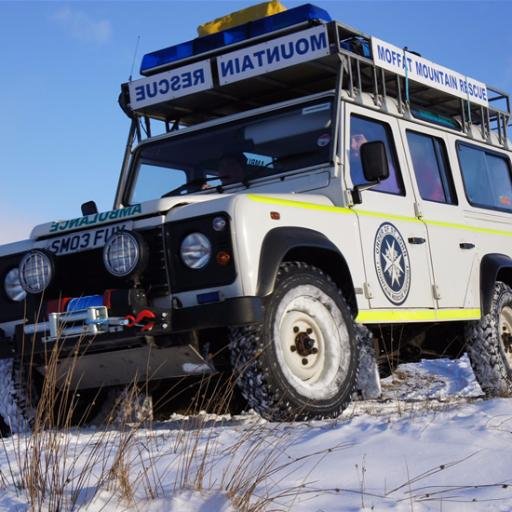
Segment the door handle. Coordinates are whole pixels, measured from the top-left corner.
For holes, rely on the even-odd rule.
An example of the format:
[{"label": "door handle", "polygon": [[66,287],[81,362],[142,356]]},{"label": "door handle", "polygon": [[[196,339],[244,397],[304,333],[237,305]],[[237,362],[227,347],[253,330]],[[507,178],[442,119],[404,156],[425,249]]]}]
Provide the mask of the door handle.
[{"label": "door handle", "polygon": [[462,249],[471,249],[475,248],[475,244],[471,243],[460,243],[459,246]]},{"label": "door handle", "polygon": [[407,239],[410,244],[422,244],[426,242],[425,238],[417,237],[411,237]]}]

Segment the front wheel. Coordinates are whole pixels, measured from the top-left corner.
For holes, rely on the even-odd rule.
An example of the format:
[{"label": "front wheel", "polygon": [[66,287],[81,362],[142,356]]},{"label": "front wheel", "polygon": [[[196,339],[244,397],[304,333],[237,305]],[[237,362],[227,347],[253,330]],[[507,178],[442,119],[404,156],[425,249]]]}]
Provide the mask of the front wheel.
[{"label": "front wheel", "polygon": [[512,392],[512,288],[503,282],[496,282],[490,310],[480,321],[468,323],[466,330],[466,348],[476,377],[483,391],[489,396],[510,396]]},{"label": "front wheel", "polygon": [[266,305],[263,324],[231,330],[231,356],[234,367],[240,373],[238,383],[250,406],[267,419],[276,421],[332,417],[338,416],[348,403],[356,382],[358,361],[356,335],[352,318],[348,307],[338,288],[327,275],[317,268],[301,262],[287,262],[280,266],[273,294]]}]

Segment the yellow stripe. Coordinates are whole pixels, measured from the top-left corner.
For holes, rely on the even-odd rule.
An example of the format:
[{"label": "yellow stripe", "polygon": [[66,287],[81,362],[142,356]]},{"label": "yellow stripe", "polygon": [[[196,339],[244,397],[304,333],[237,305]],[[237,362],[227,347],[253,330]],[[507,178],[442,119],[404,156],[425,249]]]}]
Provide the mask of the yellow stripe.
[{"label": "yellow stripe", "polygon": [[346,214],[356,214],[363,216],[378,218],[385,220],[397,220],[416,223],[424,223],[428,225],[454,229],[458,229],[481,233],[498,235],[503,236],[512,236],[512,231],[508,231],[451,223],[440,221],[430,220],[392,214],[362,210],[354,208],[348,208],[317,204],[305,202],[248,194],[247,197],[251,200],[262,203],[274,205],[279,205],[321,211],[328,211],[333,213]]},{"label": "yellow stripe", "polygon": [[362,216],[366,216],[387,219],[399,220],[411,222],[422,222],[415,217],[402,216],[398,215],[379,212],[374,212],[352,208],[339,207],[328,205],[321,205],[313,203],[270,197],[248,194],[247,197],[251,200],[262,203],[274,205],[278,205],[322,211],[328,211],[333,213],[346,214],[357,214]]},{"label": "yellow stripe", "polygon": [[476,320],[480,319],[481,315],[480,309],[442,309],[438,310],[430,309],[378,309],[374,310],[368,310],[360,311],[356,318],[355,322],[368,324],[373,323],[394,323],[413,322],[436,321],[449,321]]},{"label": "yellow stripe", "polygon": [[411,217],[392,214],[383,213],[379,212],[374,212],[363,210],[355,209],[354,207],[353,211],[357,213],[358,215],[363,216],[381,218],[385,220],[395,220],[409,222],[418,223],[422,223],[422,221],[415,217]]},{"label": "yellow stripe", "polygon": [[482,233],[489,234],[493,234],[503,236],[512,236],[512,231],[508,231],[486,228],[479,227],[462,224],[457,224],[440,221],[428,220],[424,219],[424,222],[428,225],[436,226],[454,229],[460,229],[469,231]]},{"label": "yellow stripe", "polygon": [[248,194],[247,197],[251,200],[257,202],[274,205],[278,205],[322,211],[329,211],[334,213],[347,214],[355,214],[354,210],[348,208],[338,207],[327,205],[322,205],[306,202],[262,196],[252,194]]}]

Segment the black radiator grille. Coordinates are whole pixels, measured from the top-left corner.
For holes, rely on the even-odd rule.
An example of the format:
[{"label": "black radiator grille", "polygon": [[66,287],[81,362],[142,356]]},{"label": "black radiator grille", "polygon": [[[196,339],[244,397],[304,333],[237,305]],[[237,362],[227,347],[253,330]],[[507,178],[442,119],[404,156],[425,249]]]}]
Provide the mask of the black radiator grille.
[{"label": "black radiator grille", "polygon": [[[106,289],[126,289],[134,286],[131,278],[116,278],[106,271],[103,263],[102,248],[93,250],[55,257],[55,277],[53,282],[43,295],[43,301],[65,297],[77,297],[96,294],[103,294]],[[169,288],[166,268],[162,234],[162,228],[159,227],[140,232],[149,247],[149,259],[147,268],[141,278],[141,285],[149,299],[169,294]],[[3,284],[6,273],[11,269],[17,267],[24,253],[0,258],[0,322],[12,321],[22,319],[26,315],[30,318],[37,316],[41,306],[41,296],[28,295],[27,302],[15,303],[9,300],[5,293]]]},{"label": "black radiator grille", "polygon": [[163,229],[161,227],[141,232],[150,249],[150,256],[147,270],[144,275],[144,287],[149,298],[168,295],[170,292],[167,274],[165,253],[163,237]]},{"label": "black radiator grille", "polygon": [[[55,263],[56,273],[54,282],[46,294],[46,298],[53,299],[61,296],[74,297],[95,294],[101,294],[107,289],[127,288],[133,285],[132,278],[117,278],[108,273],[104,266],[102,256],[102,248],[58,257]],[[162,238],[162,231],[159,227],[141,232],[149,248],[149,257],[148,266],[141,279],[141,285],[145,290],[148,298],[164,295],[168,293],[168,287]]]}]

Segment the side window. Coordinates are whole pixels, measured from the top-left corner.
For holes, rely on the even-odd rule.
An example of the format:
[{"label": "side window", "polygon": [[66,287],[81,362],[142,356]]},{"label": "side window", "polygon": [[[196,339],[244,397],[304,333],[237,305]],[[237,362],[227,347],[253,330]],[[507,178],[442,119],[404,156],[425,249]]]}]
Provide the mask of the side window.
[{"label": "side window", "polygon": [[512,211],[512,182],[509,164],[506,157],[478,148],[459,143],[458,148],[459,159],[468,200],[472,205],[487,208],[508,211]]},{"label": "side window", "polygon": [[407,130],[407,138],[410,152],[417,183],[421,198],[425,200],[450,204],[457,204],[456,196],[444,142],[439,138]]},{"label": "side window", "polygon": [[387,124],[358,116],[352,114],[350,126],[350,144],[349,161],[351,178],[354,185],[358,185],[366,183],[363,172],[359,149],[364,142],[381,141],[385,144],[389,167],[390,174],[388,178],[372,188],[373,191],[377,191],[400,195],[405,195],[404,190],[403,183],[397,162],[395,146],[390,128]]}]

